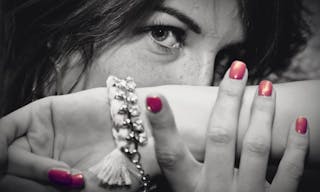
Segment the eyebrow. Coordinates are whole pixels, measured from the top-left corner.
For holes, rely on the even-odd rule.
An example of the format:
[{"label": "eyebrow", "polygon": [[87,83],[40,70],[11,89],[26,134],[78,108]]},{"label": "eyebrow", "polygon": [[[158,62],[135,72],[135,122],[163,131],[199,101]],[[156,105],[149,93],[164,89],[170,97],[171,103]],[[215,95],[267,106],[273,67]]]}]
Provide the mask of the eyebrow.
[{"label": "eyebrow", "polygon": [[173,8],[169,7],[165,7],[161,6],[161,7],[156,8],[156,11],[163,12],[175,17],[180,21],[184,23],[193,31],[198,34],[201,34],[201,27],[191,18],[179,11]]}]

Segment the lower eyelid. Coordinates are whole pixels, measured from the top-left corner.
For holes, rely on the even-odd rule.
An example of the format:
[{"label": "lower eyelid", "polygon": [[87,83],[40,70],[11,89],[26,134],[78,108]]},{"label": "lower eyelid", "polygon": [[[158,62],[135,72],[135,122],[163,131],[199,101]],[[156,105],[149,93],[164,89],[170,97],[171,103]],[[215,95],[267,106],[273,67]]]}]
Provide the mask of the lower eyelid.
[{"label": "lower eyelid", "polygon": [[179,49],[177,50],[173,50],[171,49],[160,45],[153,41],[151,37],[147,37],[146,39],[145,37],[146,45],[146,50],[155,57],[155,60],[162,60],[163,63],[169,63],[173,62],[179,58],[181,54]]},{"label": "lower eyelid", "polygon": [[176,51],[172,50],[172,48],[169,48],[165,46],[163,46],[155,42],[154,42],[158,49],[159,49],[168,54],[175,54],[173,53]]}]

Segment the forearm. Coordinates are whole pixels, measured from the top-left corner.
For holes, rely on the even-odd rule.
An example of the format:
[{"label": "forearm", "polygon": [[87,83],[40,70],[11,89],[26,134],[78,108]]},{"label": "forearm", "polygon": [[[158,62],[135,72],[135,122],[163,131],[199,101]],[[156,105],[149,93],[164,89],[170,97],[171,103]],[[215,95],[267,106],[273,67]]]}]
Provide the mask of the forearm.
[{"label": "forearm", "polygon": [[[59,160],[75,165],[81,170],[85,170],[92,165],[95,159],[100,159],[103,155],[111,151],[114,147],[111,135],[111,125],[109,117],[106,113],[108,110],[107,93],[105,88],[99,88],[63,96],[48,98],[23,108],[16,112],[1,119],[0,122],[2,131],[13,126],[20,127],[19,132],[23,133],[28,130],[28,136],[34,140],[38,144],[38,139],[46,144],[48,144],[48,140],[43,140],[44,136],[48,134],[48,127],[56,127],[55,132],[60,131],[58,135],[64,147],[55,149],[57,154],[63,150],[65,155],[59,157]],[[137,89],[140,100],[141,108],[145,109],[144,102],[146,95],[153,92],[161,93],[167,97],[175,116],[176,123],[180,133],[196,158],[201,161],[203,159],[207,125],[215,102],[218,91],[217,87],[170,86],[157,87],[141,89]],[[320,120],[317,116],[320,111],[320,102],[316,102],[320,96],[320,84],[316,81],[311,82],[298,82],[290,84],[275,85],[277,94],[277,101],[273,135],[272,157],[276,158],[280,157],[285,147],[288,129],[298,115],[302,115],[308,117],[311,135],[311,142],[309,160],[319,164],[320,140],[316,140],[320,135],[320,130],[316,129],[320,126]],[[247,87],[244,95],[239,125],[238,151],[240,151],[242,139],[249,121],[251,104],[257,87]],[[142,154],[142,163],[147,173],[154,175],[159,174],[160,170],[155,155],[153,141],[151,138],[148,145],[139,149]],[[48,113],[44,113],[44,110],[38,105],[46,101],[56,101],[48,105],[40,105],[45,107]],[[98,157],[94,157],[86,154],[103,154]],[[26,159],[19,158],[22,163],[26,163]],[[81,149],[81,153],[75,151],[72,149]],[[144,115],[142,115],[143,120],[148,123]],[[29,166],[34,164],[29,159]],[[33,124],[27,123],[32,119]],[[41,149],[47,145],[40,145]],[[77,162],[81,159],[82,165]],[[50,115],[50,112],[54,112],[54,115]],[[64,142],[66,138],[69,142]],[[12,133],[16,131],[7,131]],[[47,151],[46,147],[43,150]],[[62,145],[55,145],[58,147]]]},{"label": "forearm", "polygon": [[[279,159],[284,151],[287,137],[290,126],[297,116],[305,116],[308,118],[311,135],[310,144],[309,163],[315,163],[319,164],[320,160],[320,140],[317,139],[320,135],[318,128],[320,125],[320,120],[317,116],[320,112],[320,102],[316,102],[320,96],[320,85],[319,81],[308,81],[304,82],[298,82],[274,85],[277,96],[276,112],[274,121],[272,141],[272,148],[271,155],[273,159]],[[147,94],[154,92],[160,93],[166,96],[169,101],[175,117],[177,126],[180,130],[180,134],[186,142],[194,155],[199,161],[203,160],[205,141],[205,137],[207,126],[210,116],[211,111],[214,105],[218,89],[217,87],[201,87],[179,86],[162,86],[162,87],[142,89],[137,91],[142,99]],[[251,106],[256,89],[256,86],[251,86],[246,89],[243,99],[243,102],[240,115],[239,122],[238,143],[237,141],[238,151],[241,151],[242,142],[243,136],[248,126]],[[152,164],[152,169],[158,169],[156,164]],[[153,150],[150,157],[154,158]]]}]

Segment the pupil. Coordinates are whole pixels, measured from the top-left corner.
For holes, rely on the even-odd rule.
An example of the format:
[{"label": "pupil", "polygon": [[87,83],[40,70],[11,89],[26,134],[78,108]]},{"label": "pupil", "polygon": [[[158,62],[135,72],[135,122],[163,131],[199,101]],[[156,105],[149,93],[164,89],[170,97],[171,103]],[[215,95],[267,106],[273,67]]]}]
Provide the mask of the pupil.
[{"label": "pupil", "polygon": [[168,31],[160,29],[158,29],[153,31],[152,32],[152,36],[158,41],[162,41],[166,39],[168,35]]}]

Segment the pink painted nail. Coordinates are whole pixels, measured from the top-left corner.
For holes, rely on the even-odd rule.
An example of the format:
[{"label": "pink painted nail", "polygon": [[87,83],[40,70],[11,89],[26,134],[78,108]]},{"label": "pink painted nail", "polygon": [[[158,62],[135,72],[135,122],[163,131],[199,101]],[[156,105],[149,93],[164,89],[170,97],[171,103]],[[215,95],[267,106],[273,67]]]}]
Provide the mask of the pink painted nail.
[{"label": "pink painted nail", "polygon": [[52,169],[48,171],[48,177],[49,181],[53,183],[54,184],[67,186],[71,185],[72,181],[72,179],[71,175],[69,171],[65,171],[60,169]]},{"label": "pink painted nail", "polygon": [[147,97],[146,101],[147,109],[152,112],[155,113],[157,113],[161,111],[162,107],[162,102],[160,98],[158,97]]},{"label": "pink painted nail", "polygon": [[76,188],[80,188],[84,187],[84,178],[82,174],[74,174],[76,175],[72,175],[72,178],[71,187]]},{"label": "pink painted nail", "polygon": [[273,88],[272,83],[272,82],[265,80],[264,80],[260,82],[258,90],[258,95],[261,96],[266,96],[268,97],[272,95]]},{"label": "pink painted nail", "polygon": [[302,117],[300,117],[296,119],[296,132],[301,134],[304,135],[307,131],[307,127],[308,123],[306,118]]},{"label": "pink painted nail", "polygon": [[231,79],[242,80],[244,76],[246,69],[246,64],[244,62],[238,61],[234,61],[231,66],[230,69],[229,76]]}]

